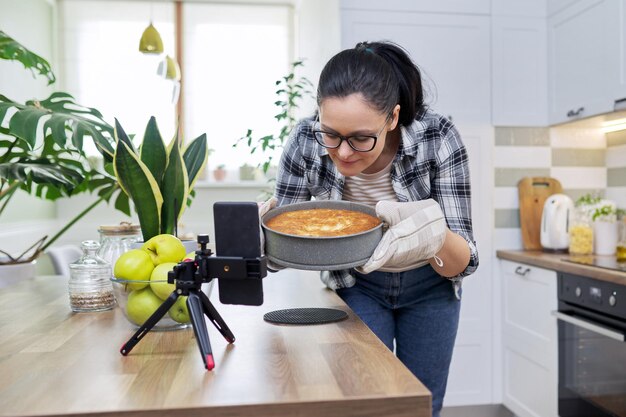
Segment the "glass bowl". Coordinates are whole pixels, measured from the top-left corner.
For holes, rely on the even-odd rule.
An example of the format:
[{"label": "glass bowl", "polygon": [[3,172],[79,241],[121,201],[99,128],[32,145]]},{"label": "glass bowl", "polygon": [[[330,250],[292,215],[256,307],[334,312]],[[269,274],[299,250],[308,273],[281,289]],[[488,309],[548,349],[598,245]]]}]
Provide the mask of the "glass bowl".
[{"label": "glass bowl", "polygon": [[[126,318],[135,328],[139,328],[164,301],[174,289],[173,284],[168,284],[166,280],[158,281],[142,281],[118,279],[113,277],[111,279],[116,300],[118,305],[122,310]],[[186,305],[186,297],[180,296],[174,305],[156,324],[152,329],[155,330],[172,330],[183,329],[191,326],[189,316]]]}]

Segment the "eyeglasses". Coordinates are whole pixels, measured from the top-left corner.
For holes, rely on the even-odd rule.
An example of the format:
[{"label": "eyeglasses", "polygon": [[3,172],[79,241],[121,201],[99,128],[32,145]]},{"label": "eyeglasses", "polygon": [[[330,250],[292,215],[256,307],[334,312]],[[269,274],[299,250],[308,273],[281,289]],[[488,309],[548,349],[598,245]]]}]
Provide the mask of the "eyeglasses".
[{"label": "eyeglasses", "polygon": [[[323,147],[329,149],[335,149],[339,148],[344,140],[347,142],[352,149],[358,152],[369,152],[374,148],[379,137],[387,125],[393,113],[389,113],[384,124],[376,135],[361,135],[345,136],[330,132],[325,131],[318,129],[314,129],[313,131],[316,141]],[[316,127],[319,126],[319,113],[316,120]]]}]

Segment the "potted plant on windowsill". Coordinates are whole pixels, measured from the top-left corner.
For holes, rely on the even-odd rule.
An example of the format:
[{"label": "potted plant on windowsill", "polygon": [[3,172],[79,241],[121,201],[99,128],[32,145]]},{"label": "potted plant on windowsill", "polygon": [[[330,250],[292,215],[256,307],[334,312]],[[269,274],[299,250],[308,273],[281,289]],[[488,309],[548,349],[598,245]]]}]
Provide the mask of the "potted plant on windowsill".
[{"label": "potted plant on windowsill", "polygon": [[[113,158],[113,127],[106,123],[98,110],[79,105],[68,93],[54,92],[45,100],[31,100],[21,104],[0,94],[0,142],[0,216],[20,190],[39,198],[52,201],[84,192],[97,192],[98,199],[79,213],[50,238],[44,236],[20,254],[14,254],[11,248],[1,249],[0,265],[15,264],[30,265],[67,230],[88,212],[103,201],[108,201],[119,188],[113,176],[95,169],[88,164],[82,149],[85,140],[93,140],[105,161],[110,163]],[[47,61],[27,49],[0,30],[0,59],[18,61],[31,71],[47,78],[50,86],[56,79]],[[124,196],[117,195],[116,207],[123,208]]]},{"label": "potted plant on windowsill", "polygon": [[224,180],[226,176],[227,172],[224,164],[219,164],[213,171],[213,175],[215,180],[219,182]]},{"label": "potted plant on windowsill", "polygon": [[[251,129],[248,129],[245,135],[236,142],[233,147],[244,145],[248,147],[250,154],[259,153],[265,155],[265,160],[258,165],[271,183],[275,180],[275,162],[272,155],[273,150],[282,148],[291,131],[297,122],[295,112],[299,106],[298,102],[307,96],[312,96],[311,90],[313,86],[311,82],[305,77],[296,77],[297,68],[303,65],[303,61],[299,60],[291,63],[289,73],[285,75],[275,82],[277,90],[275,91],[276,97],[274,104],[279,109],[274,118],[278,123],[278,133],[257,137]],[[253,172],[252,176],[254,180]]]}]

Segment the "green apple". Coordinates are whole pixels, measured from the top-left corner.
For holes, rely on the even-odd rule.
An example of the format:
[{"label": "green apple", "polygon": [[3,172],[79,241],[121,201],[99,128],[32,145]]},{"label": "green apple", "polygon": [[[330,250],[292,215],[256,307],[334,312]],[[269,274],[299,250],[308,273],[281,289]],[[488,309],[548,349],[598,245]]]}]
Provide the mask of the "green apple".
[{"label": "green apple", "polygon": [[193,252],[191,252],[187,253],[183,259],[183,260],[187,259],[191,260],[195,260],[196,254],[194,250]]},{"label": "green apple", "polygon": [[143,324],[160,306],[164,302],[148,287],[146,288],[132,291],[128,297],[126,308],[127,317],[133,322],[138,325]]},{"label": "green apple", "polygon": [[175,321],[181,323],[188,323],[191,321],[190,316],[186,302],[188,297],[186,296],[179,296],[173,306],[169,309],[168,313],[171,318]]},{"label": "green apple", "polygon": [[172,271],[174,267],[178,263],[171,262],[167,262],[156,266],[152,272],[150,279],[150,288],[160,299],[164,300],[168,298],[169,296],[176,288],[175,284],[169,284],[167,281],[168,272]]},{"label": "green apple", "polygon": [[181,241],[176,236],[169,234],[159,234],[161,235],[154,236],[142,245],[141,249],[147,252],[151,257],[152,261],[155,266],[167,262],[180,262],[185,255],[185,248]]},{"label": "green apple", "polygon": [[[154,265],[150,256],[147,252],[139,249],[133,249],[121,255],[116,262],[114,268],[114,276],[117,278],[132,281],[149,281],[154,268]],[[134,283],[128,284],[128,288],[132,290],[137,290],[146,287],[149,283]]]}]

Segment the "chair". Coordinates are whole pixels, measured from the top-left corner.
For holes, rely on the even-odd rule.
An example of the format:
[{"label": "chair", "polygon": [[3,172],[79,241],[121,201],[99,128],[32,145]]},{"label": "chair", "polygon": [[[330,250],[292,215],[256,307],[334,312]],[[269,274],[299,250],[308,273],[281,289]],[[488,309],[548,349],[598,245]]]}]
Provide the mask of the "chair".
[{"label": "chair", "polygon": [[68,277],[70,276],[70,271],[69,264],[72,263],[81,257],[82,253],[81,249],[75,245],[63,245],[61,246],[49,248],[46,253],[48,254],[52,262],[56,274]]}]

